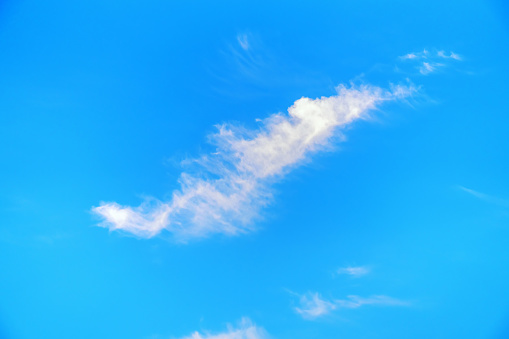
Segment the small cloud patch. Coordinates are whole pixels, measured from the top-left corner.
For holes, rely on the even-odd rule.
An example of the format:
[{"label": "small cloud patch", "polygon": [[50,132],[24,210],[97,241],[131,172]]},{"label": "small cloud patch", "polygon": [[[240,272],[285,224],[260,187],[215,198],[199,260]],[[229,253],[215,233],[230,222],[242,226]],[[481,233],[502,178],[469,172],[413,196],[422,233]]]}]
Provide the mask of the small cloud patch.
[{"label": "small cloud patch", "polygon": [[337,270],[337,274],[339,274],[348,275],[356,278],[364,276],[370,273],[370,269],[367,267],[362,266],[354,267],[349,266],[349,267],[340,268]]},{"label": "small cloud patch", "polygon": [[315,292],[308,292],[300,297],[300,306],[295,308],[295,311],[299,314],[305,319],[315,319],[322,316],[326,315],[337,308],[334,302],[328,301],[322,298],[320,294]]},{"label": "small cloud patch", "polygon": [[237,40],[241,48],[246,51],[249,50],[250,46],[249,42],[248,35],[244,33],[245,34],[238,34],[237,36]]},{"label": "small cloud patch", "polygon": [[235,327],[230,324],[227,326],[227,330],[223,332],[214,334],[206,332],[207,333],[201,333],[197,331],[188,336],[179,339],[267,339],[270,337],[264,329],[253,324],[249,318],[243,318],[239,323],[237,327]]},{"label": "small cloud patch", "polygon": [[421,75],[427,75],[438,72],[439,70],[448,66],[448,61],[461,61],[462,57],[458,54],[451,51],[447,52],[443,50],[429,50],[425,49],[420,52],[414,52],[403,55],[398,58],[401,62],[407,63],[411,63],[414,69],[417,69]]}]

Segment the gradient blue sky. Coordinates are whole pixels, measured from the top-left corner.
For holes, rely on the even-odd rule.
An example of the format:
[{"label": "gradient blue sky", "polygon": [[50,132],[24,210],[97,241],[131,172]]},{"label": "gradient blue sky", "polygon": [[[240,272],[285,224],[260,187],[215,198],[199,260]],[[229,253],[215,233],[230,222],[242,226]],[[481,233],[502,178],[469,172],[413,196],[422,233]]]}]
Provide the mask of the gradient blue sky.
[{"label": "gradient blue sky", "polygon": [[[195,339],[404,338],[509,338],[509,46],[509,6],[502,1],[324,1],[320,2],[90,1],[85,2],[4,0],[0,2],[0,327],[0,338],[191,338]],[[377,104],[347,123],[338,123],[319,141],[295,156],[293,140],[307,140],[306,128],[273,138],[271,121],[298,125],[286,110],[302,97],[316,99],[317,104],[339,103],[331,108],[301,109],[307,124],[310,112],[348,115],[371,99]],[[176,211],[177,196],[197,191],[202,182],[228,196],[221,206],[216,194],[198,193],[199,205],[184,201]],[[255,186],[239,206],[235,204],[245,187],[232,186],[235,177]],[[249,158],[249,141],[264,135],[259,158]],[[234,137],[216,137],[219,126],[235,126]],[[151,218],[163,207],[170,216],[155,224]],[[111,205],[122,211],[122,221],[111,222]],[[182,188],[183,173],[191,174],[194,181]],[[242,157],[230,150],[245,146]],[[351,103],[347,96],[359,94],[359,100]]]}]

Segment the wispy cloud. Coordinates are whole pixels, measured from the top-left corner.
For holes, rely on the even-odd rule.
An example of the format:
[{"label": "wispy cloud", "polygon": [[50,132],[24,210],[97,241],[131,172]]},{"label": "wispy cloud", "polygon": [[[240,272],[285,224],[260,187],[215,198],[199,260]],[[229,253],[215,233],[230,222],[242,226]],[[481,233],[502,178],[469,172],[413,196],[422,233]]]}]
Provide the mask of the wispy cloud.
[{"label": "wispy cloud", "polygon": [[305,67],[290,56],[280,54],[280,48],[272,44],[255,31],[247,29],[239,32],[218,48],[218,56],[205,61],[205,67],[211,78],[210,86],[206,88],[212,92],[210,94],[230,97],[234,101],[240,98],[259,98],[274,95],[274,89],[287,88],[296,88],[320,86],[330,81],[327,75]]},{"label": "wispy cloud", "polygon": [[448,66],[445,62],[449,59],[457,61],[461,61],[462,59],[459,55],[453,52],[452,51],[448,53],[442,50],[436,51],[437,50],[432,51],[425,49],[420,52],[415,52],[409,53],[399,57],[399,60],[411,62],[419,64],[416,66],[420,74],[425,75],[436,72],[440,68]]},{"label": "wispy cloud", "polygon": [[453,52],[450,52],[449,55],[445,54],[447,53],[441,50],[437,52],[437,56],[441,58],[448,59],[462,60],[462,58],[457,54]]},{"label": "wispy cloud", "polygon": [[490,195],[471,189],[465,187],[460,185],[456,186],[461,190],[477,198],[485,201],[489,203],[490,203],[504,207],[509,207],[509,200],[500,198]]},{"label": "wispy cloud", "polygon": [[391,306],[410,306],[409,302],[382,295],[376,295],[368,297],[362,297],[355,295],[350,295],[343,299],[339,299],[327,300],[321,297],[320,293],[312,292],[308,292],[300,297],[300,307],[295,307],[295,311],[305,319],[310,320],[325,316],[335,310],[343,308],[350,309],[356,309],[366,305]]},{"label": "wispy cloud", "polygon": [[419,69],[419,72],[424,75],[431,73],[436,71],[438,67],[440,67],[444,66],[444,64],[438,63],[423,62]]},{"label": "wispy cloud", "polygon": [[409,53],[405,55],[399,57],[400,59],[405,60],[412,60],[427,59],[434,54],[430,53],[427,49],[422,50],[424,51],[419,52],[415,52]]},{"label": "wispy cloud", "polygon": [[369,112],[384,102],[402,99],[411,95],[416,90],[411,86],[394,86],[389,90],[367,85],[357,87],[338,86],[336,95],[314,99],[304,97],[296,101],[288,110],[288,114],[280,113],[274,114],[260,122],[260,129],[250,130],[230,124],[217,125],[218,132],[210,136],[210,140],[217,147],[215,152],[191,161],[197,169],[192,172],[182,172],[179,181],[181,188],[173,192],[172,200],[164,202],[154,199],[148,200],[137,207],[123,206],[114,202],[104,202],[91,210],[103,219],[99,226],[127,232],[139,237],[150,238],[165,230],[173,234],[174,238],[180,241],[203,237],[216,233],[231,235],[241,234],[253,229],[252,222],[258,215],[260,208],[268,204],[271,198],[270,186],[295,167],[309,159],[311,155],[327,149],[342,136],[341,131],[355,121],[370,118]]},{"label": "wispy cloud", "polygon": [[414,59],[419,58],[417,57],[419,56],[414,53],[409,53],[403,56],[399,56],[401,57],[399,58],[404,60],[407,59]]},{"label": "wispy cloud", "polygon": [[226,57],[228,64],[226,65],[227,69],[223,67],[213,72],[217,76],[216,71],[222,75],[218,76],[224,81],[225,73],[232,73],[235,79],[234,83],[238,85],[240,79],[248,80],[253,83],[257,83],[270,66],[272,58],[261,40],[257,35],[250,32],[238,33],[236,37],[236,43],[228,43],[221,53]]},{"label": "wispy cloud", "polygon": [[319,293],[308,292],[307,294],[300,296],[300,307],[296,307],[295,310],[296,312],[306,319],[314,319],[325,315],[336,309],[336,305],[332,302],[325,300],[321,297]]},{"label": "wispy cloud", "polygon": [[237,40],[240,46],[243,50],[247,51],[250,47],[248,36],[248,35],[244,33],[242,34],[239,33],[237,36]]},{"label": "wispy cloud", "polygon": [[233,327],[232,325],[228,325],[227,331],[215,334],[194,332],[189,336],[187,336],[180,339],[268,339],[269,336],[265,330],[253,324],[249,318],[243,318],[237,327]]},{"label": "wispy cloud", "polygon": [[382,295],[376,295],[366,298],[361,297],[354,295],[350,295],[345,299],[335,300],[335,304],[339,308],[358,308],[364,305],[369,305],[392,306],[408,306],[411,304],[408,302],[393,298],[388,296]]},{"label": "wispy cloud", "polygon": [[348,267],[340,268],[337,270],[337,274],[343,274],[351,276],[356,278],[364,276],[370,273],[370,269],[367,267],[363,266],[359,266],[355,267],[350,266]]}]

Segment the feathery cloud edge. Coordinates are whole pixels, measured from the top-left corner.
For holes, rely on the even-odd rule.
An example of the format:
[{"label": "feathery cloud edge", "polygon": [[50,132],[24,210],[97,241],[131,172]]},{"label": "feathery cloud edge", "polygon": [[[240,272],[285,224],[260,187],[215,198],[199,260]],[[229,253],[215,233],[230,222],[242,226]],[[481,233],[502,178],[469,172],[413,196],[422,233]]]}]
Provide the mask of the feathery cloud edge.
[{"label": "feathery cloud edge", "polygon": [[392,306],[409,306],[410,302],[397,299],[384,295],[373,295],[369,297],[362,297],[355,295],[349,295],[344,299],[325,300],[318,292],[309,292],[300,296],[300,307],[294,307],[295,311],[307,320],[312,320],[326,315],[337,309],[344,308],[351,309],[355,309],[365,305]]},{"label": "feathery cloud edge", "polygon": [[509,207],[509,200],[500,198],[471,189],[457,184],[457,188],[477,198],[492,204],[497,205],[504,207]]},{"label": "feathery cloud edge", "polygon": [[399,57],[400,61],[401,60],[419,61],[420,65],[418,68],[420,74],[425,75],[436,72],[440,68],[447,66],[444,62],[438,62],[435,60],[443,60],[452,59],[456,61],[462,61],[462,57],[454,52],[450,51],[448,55],[444,50],[432,51],[425,49],[421,52],[413,52]]},{"label": "feathery cloud edge", "polygon": [[235,328],[231,325],[228,325],[227,331],[221,333],[215,334],[194,332],[189,336],[187,336],[180,339],[269,339],[269,336],[264,329],[253,324],[249,318],[242,318],[237,328]]},{"label": "feathery cloud edge", "polygon": [[366,275],[370,273],[371,269],[365,266],[355,266],[357,267],[351,266],[340,268],[337,270],[337,274],[343,274],[351,276],[355,278],[361,277]]},{"label": "feathery cloud edge", "polygon": [[217,125],[218,132],[211,136],[211,142],[217,146],[216,152],[193,160],[200,170],[194,173],[183,172],[179,179],[180,189],[174,191],[170,201],[164,202],[154,199],[147,200],[138,207],[123,206],[115,202],[101,202],[99,206],[92,208],[92,212],[104,219],[97,225],[112,230],[120,230],[144,238],[150,238],[165,230],[171,233],[177,241],[185,242],[194,238],[202,238],[216,233],[234,235],[245,233],[254,229],[252,222],[258,215],[260,208],[268,204],[271,198],[270,185],[280,179],[289,171],[306,160],[313,154],[326,149],[341,135],[341,130],[357,120],[369,118],[369,113],[384,102],[400,100],[410,96],[417,90],[414,86],[396,85],[388,89],[367,85],[346,87],[340,84],[336,95],[314,99],[303,97],[295,102],[288,110],[288,114],[276,113],[263,120],[258,130],[248,130],[227,124]]}]

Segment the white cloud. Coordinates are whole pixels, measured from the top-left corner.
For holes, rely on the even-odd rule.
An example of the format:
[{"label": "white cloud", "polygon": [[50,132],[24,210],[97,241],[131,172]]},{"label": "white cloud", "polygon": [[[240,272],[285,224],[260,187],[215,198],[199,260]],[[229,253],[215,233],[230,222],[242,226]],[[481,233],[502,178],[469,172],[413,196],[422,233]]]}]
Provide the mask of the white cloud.
[{"label": "white cloud", "polygon": [[452,52],[450,54],[450,58],[457,60],[462,60],[462,59],[459,55]]},{"label": "white cloud", "polygon": [[477,198],[493,204],[505,207],[509,207],[509,200],[503,199],[490,195],[471,189],[458,185],[457,187],[463,191],[470,194],[475,197]]},{"label": "white cloud", "polygon": [[421,52],[415,52],[409,53],[405,55],[399,57],[400,59],[405,60],[411,60],[424,59],[428,58],[429,54],[428,50],[425,49]]},{"label": "white cloud", "polygon": [[[432,73],[437,71],[439,67],[444,67],[448,65],[444,63],[448,59],[452,59],[457,61],[461,61],[462,59],[459,55],[451,51],[448,55],[444,50],[437,51],[435,50],[432,52],[425,49],[421,52],[413,52],[399,57],[400,60],[411,62],[419,62],[417,68],[420,74],[425,75]],[[437,62],[437,60],[441,60],[443,62]]]},{"label": "white cloud", "polygon": [[451,53],[448,55],[443,51],[438,51],[437,54],[438,57],[446,59],[454,59],[459,61],[462,60],[460,56],[457,54],[453,52],[449,52]]},{"label": "white cloud", "polygon": [[337,307],[334,303],[325,300],[317,293],[308,292],[308,293],[300,297],[300,302],[301,306],[295,308],[295,311],[300,314],[303,318],[308,319],[314,319],[318,317],[323,316],[333,311]]},{"label": "white cloud", "polygon": [[263,120],[258,130],[249,130],[228,124],[218,125],[218,131],[209,138],[217,147],[216,152],[191,161],[198,167],[198,171],[182,173],[179,180],[180,188],[173,192],[171,201],[163,202],[155,199],[149,200],[137,207],[123,206],[113,202],[104,202],[91,210],[104,220],[98,225],[113,230],[121,230],[140,237],[149,238],[165,230],[169,231],[176,240],[185,242],[190,239],[204,237],[216,233],[231,235],[241,234],[253,229],[252,222],[258,215],[259,209],[270,202],[271,196],[270,186],[293,168],[309,159],[312,154],[329,149],[333,142],[342,136],[342,130],[356,120],[369,118],[369,112],[384,102],[398,100],[409,96],[416,90],[411,86],[393,86],[390,91],[373,86],[364,85],[359,87],[338,86],[336,95],[314,99],[304,97],[296,101],[288,110],[288,114],[280,113],[274,114]]},{"label": "white cloud", "polygon": [[242,49],[246,51],[250,48],[249,40],[248,39],[248,35],[246,34],[238,34],[237,36],[237,40]]},{"label": "white cloud", "polygon": [[360,297],[355,295],[351,295],[344,299],[335,300],[335,304],[339,308],[358,308],[364,305],[369,305],[392,306],[410,306],[409,302],[404,301],[387,296],[383,295],[377,295],[366,298]]},{"label": "white cloud", "polygon": [[350,295],[345,299],[326,300],[321,297],[319,293],[313,292],[308,292],[300,297],[300,307],[296,307],[295,311],[303,317],[304,319],[311,320],[324,316],[335,310],[343,308],[356,309],[366,305],[391,306],[410,306],[409,302],[382,295],[375,295],[367,298],[354,295]]},{"label": "white cloud", "polygon": [[366,275],[370,273],[370,269],[368,267],[360,266],[356,267],[352,267],[348,266],[350,267],[339,268],[337,271],[338,274],[344,274],[349,275],[353,277],[360,277]]},{"label": "white cloud", "polygon": [[426,75],[428,74],[436,71],[438,67],[444,66],[444,64],[438,63],[423,62],[419,70],[421,74]]},{"label": "white cloud", "polygon": [[419,57],[414,53],[410,53],[408,54],[407,54],[403,56],[399,57],[404,60],[405,59],[415,59]]},{"label": "white cloud", "polygon": [[194,332],[189,336],[187,336],[180,339],[268,339],[269,337],[265,330],[253,324],[249,318],[243,318],[237,328],[232,327],[234,326],[228,325],[227,331],[221,333],[215,334]]}]

